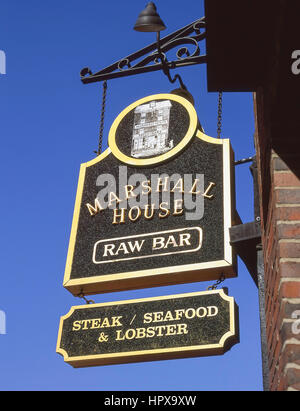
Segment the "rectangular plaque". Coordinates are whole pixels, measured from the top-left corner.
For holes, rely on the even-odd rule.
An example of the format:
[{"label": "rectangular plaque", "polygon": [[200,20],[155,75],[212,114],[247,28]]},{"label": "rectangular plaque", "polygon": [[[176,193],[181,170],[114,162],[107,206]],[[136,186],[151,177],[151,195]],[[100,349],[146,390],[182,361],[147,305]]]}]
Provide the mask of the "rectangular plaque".
[{"label": "rectangular plaque", "polygon": [[209,291],[115,302],[74,306],[66,315],[61,317],[56,351],[64,357],[64,361],[75,367],[103,365],[191,357],[223,354],[235,344],[239,342],[237,306],[233,298],[226,295],[223,289]]},{"label": "rectangular plaque", "polygon": [[[201,247],[202,241],[202,229],[199,227],[192,227],[190,228],[178,229],[130,236],[100,240],[94,244],[93,261],[96,264],[103,264],[112,262],[151,258],[180,253],[189,253],[198,251]],[[168,244],[177,244],[177,247],[172,247],[172,251],[168,248]],[[115,250],[119,250],[120,249],[126,251],[119,256]]]}]

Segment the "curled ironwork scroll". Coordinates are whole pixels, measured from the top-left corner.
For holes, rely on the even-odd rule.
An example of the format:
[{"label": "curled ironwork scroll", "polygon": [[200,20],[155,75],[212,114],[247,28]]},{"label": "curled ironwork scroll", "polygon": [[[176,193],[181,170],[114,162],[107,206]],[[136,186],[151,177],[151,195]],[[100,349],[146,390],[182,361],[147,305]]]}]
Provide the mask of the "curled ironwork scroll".
[{"label": "curled ironwork scroll", "polygon": [[[84,84],[100,81],[143,73],[161,70],[165,71],[167,70],[190,65],[201,64],[206,62],[206,58],[205,54],[201,54],[199,43],[205,39],[205,21],[203,17],[159,40],[159,49],[157,41],[130,55],[123,58],[109,66],[101,70],[94,73],[87,66],[80,71],[81,80]],[[172,51],[176,51],[175,59],[168,61],[167,53]]]}]

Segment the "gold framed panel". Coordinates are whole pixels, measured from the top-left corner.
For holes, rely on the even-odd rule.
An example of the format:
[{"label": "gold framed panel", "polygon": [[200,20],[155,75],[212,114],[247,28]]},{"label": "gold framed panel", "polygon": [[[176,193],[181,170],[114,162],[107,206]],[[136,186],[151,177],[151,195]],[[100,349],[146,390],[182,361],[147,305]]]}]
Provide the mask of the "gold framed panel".
[{"label": "gold framed panel", "polygon": [[[114,156],[120,160],[120,161],[129,165],[146,167],[147,166],[161,163],[170,159],[182,151],[190,141],[195,134],[198,122],[197,114],[193,105],[189,101],[182,97],[174,94],[156,94],[141,99],[133,103],[123,110],[114,121],[110,129],[108,139],[108,144]],[[116,132],[121,122],[128,113],[140,105],[147,103],[154,100],[165,100],[168,99],[180,103],[187,110],[189,117],[189,127],[183,139],[172,149],[166,153],[153,157],[140,159],[131,157],[124,154],[117,145],[116,140]]]},{"label": "gold framed panel", "polygon": [[[91,161],[81,164],[69,245],[63,282],[63,286],[74,295],[85,294],[85,295],[151,287],[200,281],[209,281],[217,279],[222,273],[228,278],[237,276],[236,263],[236,256],[229,242],[229,229],[234,223],[235,212],[233,170],[233,153],[229,139],[217,139],[206,135],[199,130],[194,130],[197,119],[196,113],[192,105],[185,99],[176,95],[160,94],[159,95],[149,96],[132,104],[120,114],[111,128],[110,137],[110,147],[97,157]],[[143,269],[136,271],[124,272],[116,274],[112,272],[97,276],[74,279],[70,279],[79,220],[79,215],[83,192],[85,175],[87,169],[110,155],[119,156],[120,161],[130,161],[134,160],[134,165],[146,165],[145,160],[160,162],[170,159],[183,149],[193,136],[208,143],[221,145],[223,154],[223,206],[224,228],[224,259],[214,261],[157,268],[154,273],[152,269]],[[189,128],[189,132],[181,142],[182,146],[175,152],[176,147],[163,155],[148,159],[137,159],[127,158],[118,152],[113,137],[116,129],[122,118],[134,107],[158,96],[164,98],[171,96],[175,100],[188,107],[192,124]]]},{"label": "gold framed panel", "polygon": [[[56,352],[63,356],[65,362],[76,368],[82,367],[119,364],[146,361],[152,361],[168,359],[176,359],[190,357],[216,355],[222,355],[235,344],[239,341],[238,308],[233,297],[228,296],[222,288],[218,290],[214,290],[181,294],[119,301],[94,304],[73,306],[68,313],[60,318],[59,328],[56,348]],[[166,348],[151,349],[135,351],[79,356],[69,356],[67,352],[60,347],[64,320],[68,319],[75,310],[85,310],[87,307],[92,308],[126,304],[141,303],[155,301],[162,301],[170,299],[175,299],[205,295],[209,294],[219,294],[222,299],[228,301],[229,305],[229,329],[220,339],[218,343]]]}]

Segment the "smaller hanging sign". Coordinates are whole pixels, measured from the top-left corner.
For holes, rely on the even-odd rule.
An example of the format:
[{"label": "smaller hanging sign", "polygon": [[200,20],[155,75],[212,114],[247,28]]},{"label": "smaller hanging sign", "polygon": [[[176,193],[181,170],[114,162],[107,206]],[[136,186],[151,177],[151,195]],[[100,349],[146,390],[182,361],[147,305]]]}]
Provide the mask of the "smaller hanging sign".
[{"label": "smaller hanging sign", "polygon": [[235,344],[239,342],[238,324],[237,317],[238,308],[233,297],[226,296],[224,289],[133,300],[75,306],[66,315],[61,317],[56,351],[64,357],[64,361],[75,367],[79,367],[126,363],[223,354]]}]

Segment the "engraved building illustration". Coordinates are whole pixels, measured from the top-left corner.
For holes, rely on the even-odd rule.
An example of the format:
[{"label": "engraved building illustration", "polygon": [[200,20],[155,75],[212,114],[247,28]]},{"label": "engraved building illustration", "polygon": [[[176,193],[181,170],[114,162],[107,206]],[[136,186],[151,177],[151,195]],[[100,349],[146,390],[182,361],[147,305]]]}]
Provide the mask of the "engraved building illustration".
[{"label": "engraved building illustration", "polygon": [[169,140],[169,124],[171,103],[168,99],[164,101],[151,101],[150,103],[137,106],[134,112],[134,121],[132,139],[131,157],[142,157],[146,157],[155,156],[166,152],[173,148],[173,140]]}]

